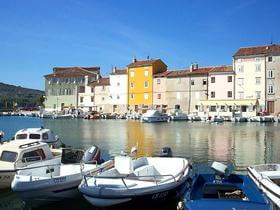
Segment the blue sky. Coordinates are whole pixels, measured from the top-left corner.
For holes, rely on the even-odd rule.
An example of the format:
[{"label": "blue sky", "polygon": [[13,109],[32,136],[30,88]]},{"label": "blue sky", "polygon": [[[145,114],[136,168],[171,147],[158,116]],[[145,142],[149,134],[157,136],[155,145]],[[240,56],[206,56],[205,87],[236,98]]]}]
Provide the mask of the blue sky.
[{"label": "blue sky", "polygon": [[131,62],[134,55],[140,60],[150,56],[150,58],[160,58],[167,64],[169,69],[179,69],[186,68],[193,62],[198,62],[200,66],[206,66],[226,64],[231,64],[233,54],[239,47],[246,46],[270,44],[272,36],[274,43],[280,43],[280,0],[274,0],[160,0],[49,0],[1,0],[0,8],[0,82],[18,85],[31,88],[44,89],[44,75],[52,72],[52,68],[56,66],[100,66],[103,76],[107,76],[113,66],[124,67]]}]

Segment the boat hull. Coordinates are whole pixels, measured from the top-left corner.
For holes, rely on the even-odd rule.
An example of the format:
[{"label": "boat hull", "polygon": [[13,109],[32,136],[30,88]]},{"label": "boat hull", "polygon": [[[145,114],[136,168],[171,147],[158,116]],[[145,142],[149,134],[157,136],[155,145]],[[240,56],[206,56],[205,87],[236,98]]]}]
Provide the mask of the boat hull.
[{"label": "boat hull", "polygon": [[141,121],[144,122],[150,122],[148,123],[157,122],[168,122],[169,118],[167,117],[145,117],[141,118]]},{"label": "boat hull", "polygon": [[55,184],[43,185],[37,188],[38,189],[24,190],[25,191],[14,190],[19,196],[21,199],[27,202],[38,205],[47,204],[53,202],[55,202],[66,199],[72,199],[81,197],[81,195],[78,190],[78,184],[79,186],[81,180],[77,180],[66,183],[60,184]]},{"label": "boat hull", "polygon": [[248,174],[249,176],[254,182],[258,187],[258,188],[262,190],[272,202],[280,208],[280,188],[275,184],[269,180],[265,178],[263,178],[254,170],[252,170],[249,166],[248,170]]},{"label": "boat hull", "polygon": [[152,190],[148,192],[136,193],[134,194],[136,195],[130,195],[120,196],[122,195],[116,196],[100,197],[88,194],[83,193],[80,187],[80,190],[83,194],[83,197],[90,203],[94,206],[98,207],[102,207],[119,206],[125,205],[125,207],[130,206],[141,206],[145,205],[149,202],[149,205],[155,205],[169,200],[173,198],[178,198],[178,197],[181,193],[183,186],[185,182],[183,182],[178,185],[174,187],[167,188],[159,190]]},{"label": "boat hull", "polygon": [[0,171],[0,189],[7,189],[11,188],[11,183],[14,177],[15,173],[15,171]]}]

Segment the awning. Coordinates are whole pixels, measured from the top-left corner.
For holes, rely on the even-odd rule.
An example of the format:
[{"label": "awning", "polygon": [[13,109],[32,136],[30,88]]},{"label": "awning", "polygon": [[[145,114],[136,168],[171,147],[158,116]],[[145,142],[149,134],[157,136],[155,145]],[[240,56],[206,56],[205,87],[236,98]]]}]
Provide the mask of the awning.
[{"label": "awning", "polygon": [[197,103],[197,105],[210,106],[222,106],[220,105],[229,106],[247,106],[258,105],[258,100],[246,99],[242,99],[244,100],[202,100]]}]

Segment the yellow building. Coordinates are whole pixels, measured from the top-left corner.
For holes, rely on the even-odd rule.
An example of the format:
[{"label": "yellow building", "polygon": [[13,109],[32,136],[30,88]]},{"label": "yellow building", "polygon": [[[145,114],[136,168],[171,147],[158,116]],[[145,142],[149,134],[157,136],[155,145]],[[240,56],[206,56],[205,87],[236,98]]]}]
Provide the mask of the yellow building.
[{"label": "yellow building", "polygon": [[128,103],[130,110],[139,111],[143,111],[147,109],[152,107],[153,103],[153,76],[154,74],[163,72],[167,70],[167,66],[164,62],[159,59],[153,60],[152,59],[148,60],[138,61],[135,58],[132,63],[127,66],[128,78]]}]

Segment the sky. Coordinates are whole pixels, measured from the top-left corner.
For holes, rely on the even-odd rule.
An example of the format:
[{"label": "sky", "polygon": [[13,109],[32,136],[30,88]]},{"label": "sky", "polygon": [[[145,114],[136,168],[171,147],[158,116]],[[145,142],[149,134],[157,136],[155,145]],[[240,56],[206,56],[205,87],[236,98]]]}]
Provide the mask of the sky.
[{"label": "sky", "polygon": [[103,78],[109,75],[113,66],[123,68],[131,62],[134,56],[140,61],[149,57],[154,59],[161,58],[171,70],[188,68],[192,62],[196,62],[201,66],[226,65],[232,63],[232,55],[241,47],[263,45],[274,43],[280,43],[280,0],[130,0],[0,0],[0,82],[31,88],[44,90],[44,75],[52,73],[53,67],[72,66],[100,66]]}]

